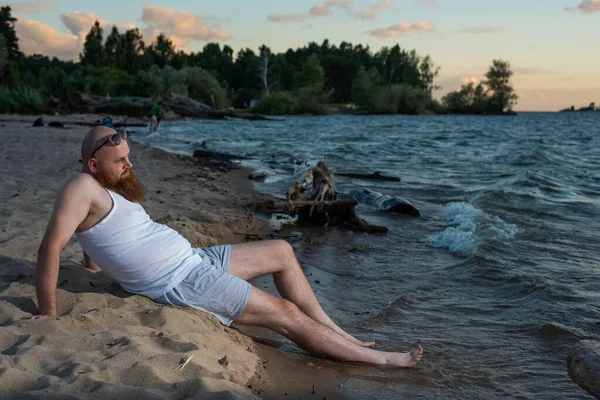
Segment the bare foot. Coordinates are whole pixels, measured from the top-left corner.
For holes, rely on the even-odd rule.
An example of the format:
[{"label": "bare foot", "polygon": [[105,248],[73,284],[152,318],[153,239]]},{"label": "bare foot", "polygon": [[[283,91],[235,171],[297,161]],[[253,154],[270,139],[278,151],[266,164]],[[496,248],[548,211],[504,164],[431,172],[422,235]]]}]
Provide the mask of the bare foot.
[{"label": "bare foot", "polygon": [[391,366],[400,367],[406,367],[410,368],[417,364],[421,360],[423,353],[423,346],[419,345],[410,352],[404,353],[389,353],[389,354],[386,360],[386,364]]}]

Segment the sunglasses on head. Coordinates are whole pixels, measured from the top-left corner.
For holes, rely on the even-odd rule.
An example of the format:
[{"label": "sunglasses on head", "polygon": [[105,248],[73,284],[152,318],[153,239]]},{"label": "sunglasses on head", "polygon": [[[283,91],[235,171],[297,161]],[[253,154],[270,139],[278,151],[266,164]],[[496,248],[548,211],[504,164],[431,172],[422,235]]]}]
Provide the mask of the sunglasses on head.
[{"label": "sunglasses on head", "polygon": [[125,128],[120,128],[118,132],[106,137],[106,138],[101,145],[96,148],[91,154],[91,158],[93,158],[95,152],[96,152],[105,145],[110,142],[111,143],[115,145],[119,145],[120,144],[122,139],[127,139],[128,135],[128,134]]}]

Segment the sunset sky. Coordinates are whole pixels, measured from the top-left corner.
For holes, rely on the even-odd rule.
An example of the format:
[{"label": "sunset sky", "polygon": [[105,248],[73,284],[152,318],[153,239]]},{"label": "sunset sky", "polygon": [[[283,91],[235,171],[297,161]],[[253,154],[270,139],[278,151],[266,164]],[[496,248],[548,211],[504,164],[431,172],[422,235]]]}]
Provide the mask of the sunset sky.
[{"label": "sunset sky", "polygon": [[436,97],[458,88],[462,83],[482,79],[494,57],[510,61],[514,72],[513,83],[520,97],[516,110],[525,111],[554,111],[573,104],[577,107],[586,106],[593,101],[600,103],[600,0],[505,0],[501,1],[463,0],[342,0],[311,1],[248,0],[192,1],[174,0],[150,3],[136,0],[120,0],[87,1],[63,0],[62,1],[8,2],[18,20],[17,28],[21,49],[25,54],[40,53],[65,59],[77,59],[85,36],[96,19],[100,20],[107,32],[115,24],[122,29],[139,27],[148,43],[160,32],[167,34],[179,48],[197,52],[209,41],[227,44],[235,50],[248,47],[256,51],[263,42],[277,53],[314,41],[320,43],[325,39],[336,45],[343,41],[370,46],[372,51],[397,44],[406,49],[415,49],[421,55],[430,55],[436,64],[442,67],[437,83],[444,88],[436,93]]}]

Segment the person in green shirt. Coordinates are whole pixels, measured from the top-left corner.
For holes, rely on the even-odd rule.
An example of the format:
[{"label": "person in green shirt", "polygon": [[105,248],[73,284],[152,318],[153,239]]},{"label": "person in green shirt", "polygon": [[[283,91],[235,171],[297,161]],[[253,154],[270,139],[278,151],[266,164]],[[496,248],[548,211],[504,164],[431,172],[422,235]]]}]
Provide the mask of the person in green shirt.
[{"label": "person in green shirt", "polygon": [[153,132],[157,132],[158,126],[161,120],[161,113],[160,106],[156,103],[154,103],[151,107],[149,114],[150,120],[149,133]]}]

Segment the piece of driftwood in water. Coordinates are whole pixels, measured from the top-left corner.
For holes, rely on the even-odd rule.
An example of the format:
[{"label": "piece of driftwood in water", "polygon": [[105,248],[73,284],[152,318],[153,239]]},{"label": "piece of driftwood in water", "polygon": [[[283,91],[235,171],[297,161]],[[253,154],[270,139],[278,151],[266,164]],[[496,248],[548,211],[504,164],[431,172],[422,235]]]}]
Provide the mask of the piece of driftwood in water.
[{"label": "piece of driftwood in water", "polygon": [[248,178],[251,180],[262,182],[266,179],[267,175],[266,173],[262,172],[254,172],[249,174]]},{"label": "piece of driftwood in water", "polygon": [[348,195],[357,199],[362,203],[368,204],[377,207],[379,211],[384,211],[393,212],[415,216],[420,216],[420,212],[408,201],[404,199],[382,194],[368,189],[356,189],[348,192]]},{"label": "piece of driftwood in water", "polygon": [[377,171],[371,174],[358,173],[346,172],[336,172],[335,175],[354,178],[366,180],[388,181],[395,182],[399,182],[402,180],[398,177],[388,176],[381,175],[381,171]]},{"label": "piece of driftwood in water", "polygon": [[226,117],[250,120],[275,120],[264,116],[256,114],[240,113],[230,110],[215,110],[211,107],[207,105],[185,96],[175,94],[170,91],[164,96],[162,102],[165,106],[181,116],[210,119],[225,119]]},{"label": "piece of driftwood in water", "polygon": [[388,231],[387,227],[370,225],[361,219],[355,211],[355,207],[359,202],[355,199],[338,199],[331,172],[323,162],[319,162],[316,166],[305,173],[292,183],[286,194],[287,201],[287,213],[291,215],[298,215],[299,221],[314,223],[321,225],[349,225],[359,230],[367,232],[379,232],[384,233]]}]

